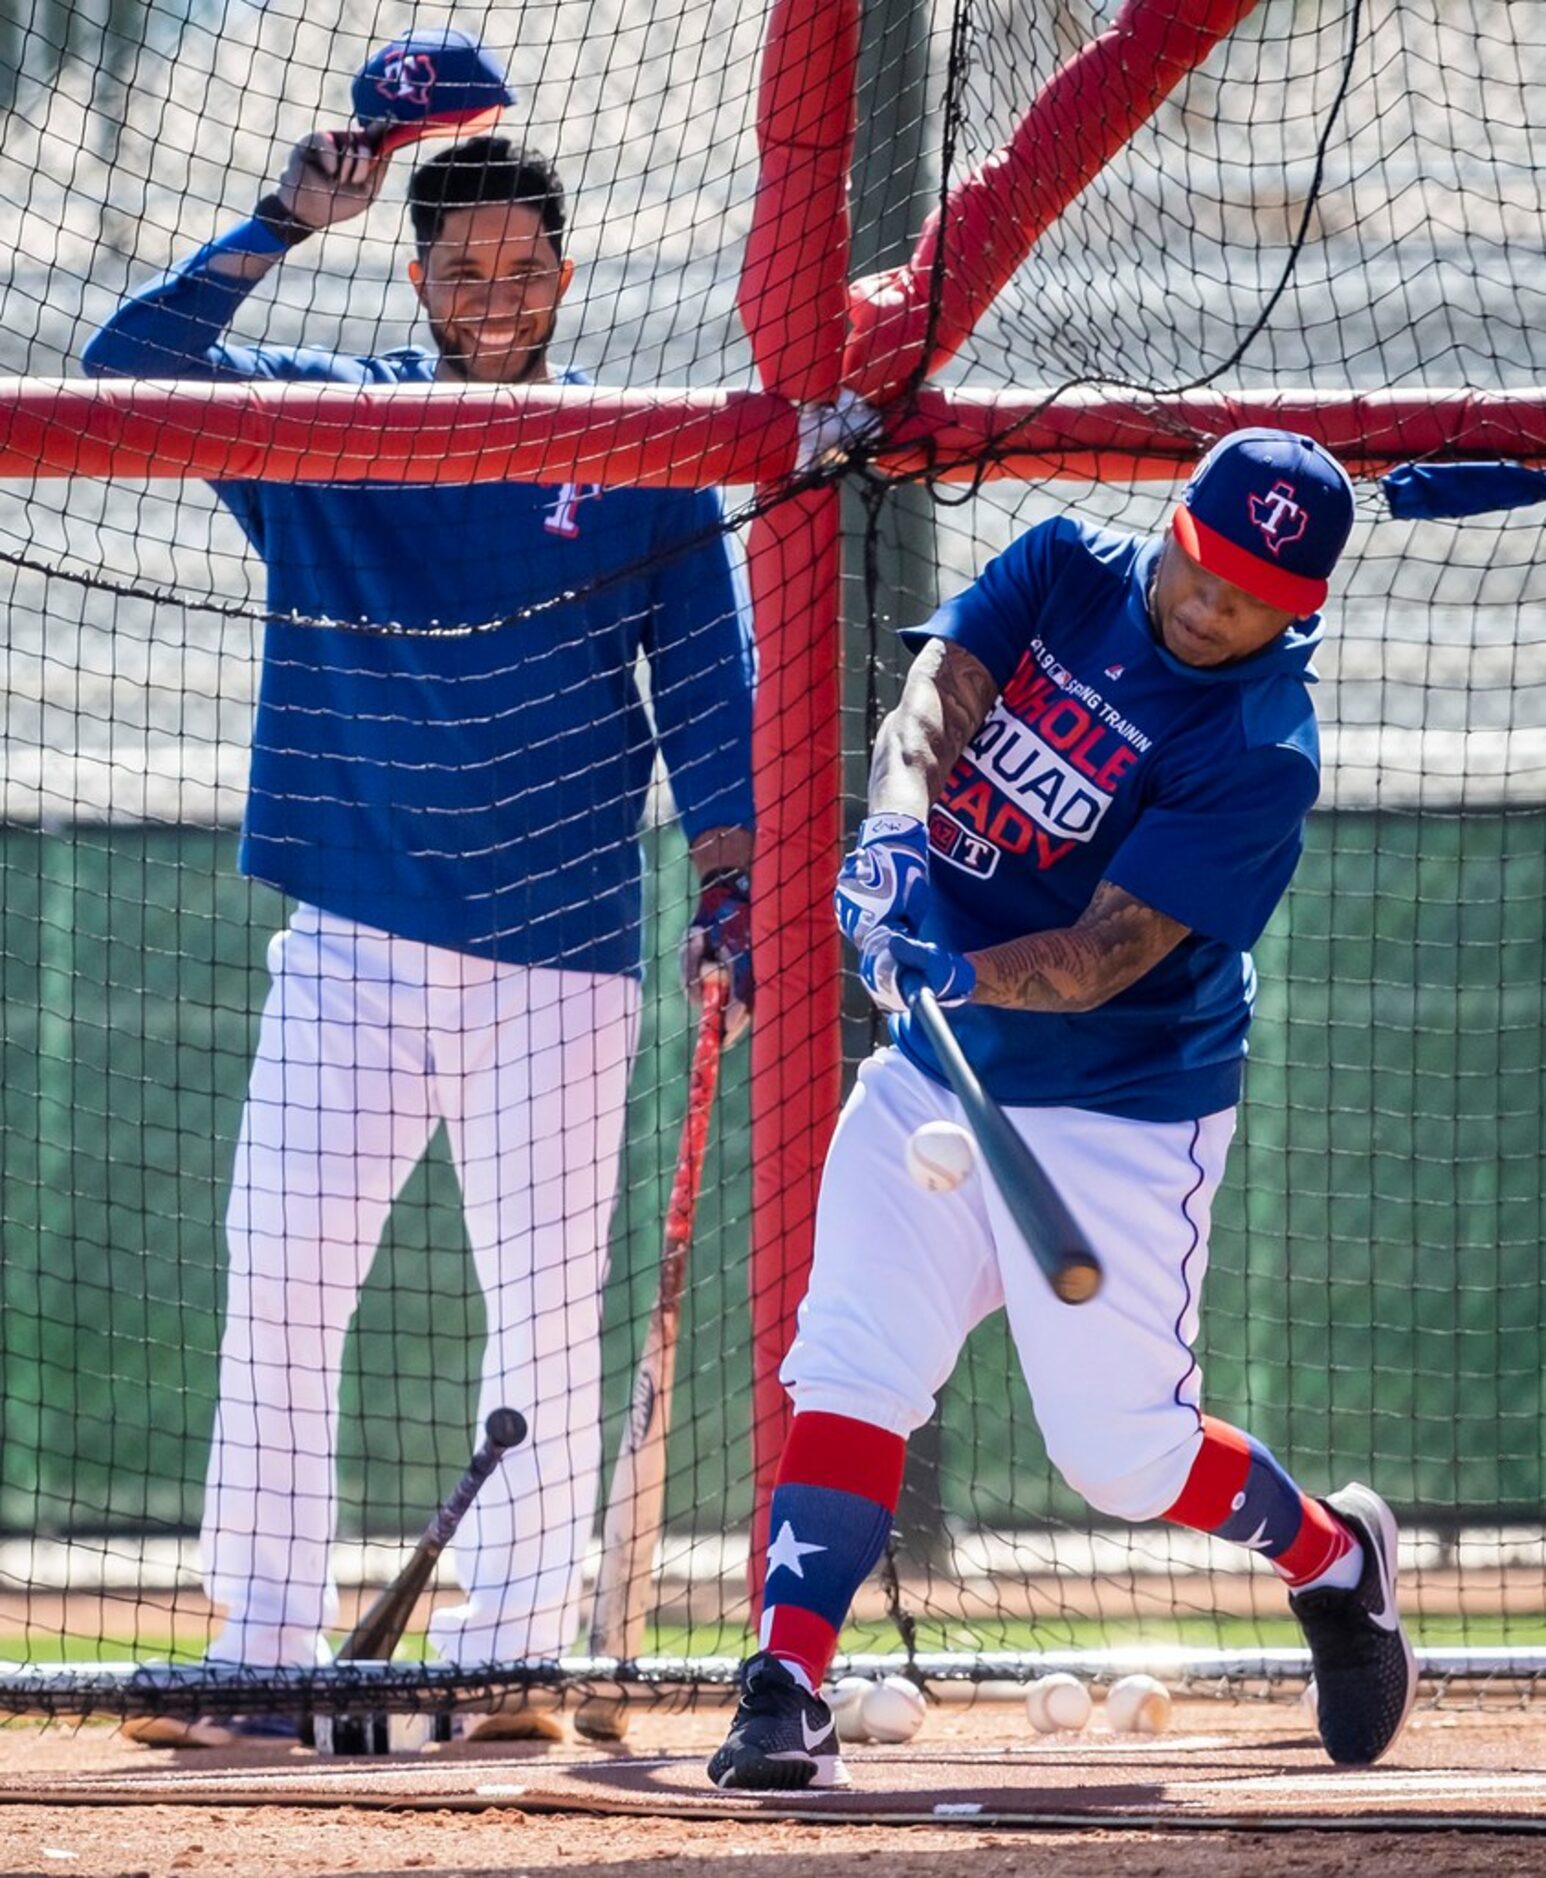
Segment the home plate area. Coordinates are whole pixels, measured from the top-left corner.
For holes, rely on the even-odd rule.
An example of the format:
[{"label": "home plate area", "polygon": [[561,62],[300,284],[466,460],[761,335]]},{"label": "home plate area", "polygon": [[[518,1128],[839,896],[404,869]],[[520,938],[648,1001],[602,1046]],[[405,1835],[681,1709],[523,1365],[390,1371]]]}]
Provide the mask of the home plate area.
[{"label": "home plate area", "polygon": [[1420,1708],[1394,1753],[1374,1769],[1332,1768],[1291,1703],[1179,1701],[1172,1728],[1161,1738],[1112,1735],[1097,1724],[1081,1736],[1032,1736],[1018,1705],[934,1710],[920,1739],[904,1748],[861,1747],[844,1750],[854,1784],[847,1790],[761,1795],[718,1792],[706,1783],[702,1763],[724,1731],[725,1711],[639,1714],[625,1748],[451,1745],[423,1755],[336,1760],[281,1746],[201,1753],[139,1749],[106,1726],[52,1727],[41,1734],[13,1726],[0,1736],[0,1804],[288,1806],[629,1815],[977,1826],[1334,1828],[1546,1832],[1546,1715],[1534,1707],[1465,1705]]}]

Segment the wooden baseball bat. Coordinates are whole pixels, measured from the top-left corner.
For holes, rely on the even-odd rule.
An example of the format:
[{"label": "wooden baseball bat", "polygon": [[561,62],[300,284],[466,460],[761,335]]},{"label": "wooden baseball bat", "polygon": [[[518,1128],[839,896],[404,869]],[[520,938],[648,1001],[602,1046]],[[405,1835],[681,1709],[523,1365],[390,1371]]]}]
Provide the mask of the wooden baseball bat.
[{"label": "wooden baseball bat", "polygon": [[903,973],[901,986],[911,1011],[962,1108],[977,1145],[1023,1238],[1057,1298],[1071,1305],[1084,1304],[1098,1292],[1103,1276],[1101,1265],[1037,1157],[977,1078],[932,991],[917,981],[916,974]]},{"label": "wooden baseball bat", "polygon": [[453,1491],[431,1519],[407,1563],[388,1586],[374,1600],[335,1654],[335,1661],[387,1661],[406,1630],[417,1603],[445,1546],[449,1543],[483,1485],[498,1468],[506,1452],[524,1441],[528,1432],[525,1417],[518,1411],[504,1406],[491,1412],[485,1423],[485,1437]]},{"label": "wooden baseball bat", "polygon": [[[724,1034],[727,990],[719,980],[705,980],[699,1030],[690,1071],[688,1097],[665,1224],[658,1287],[638,1365],[607,1503],[589,1639],[589,1655],[631,1661],[641,1652],[653,1579],[653,1554],[662,1523],[666,1476],[666,1452],[681,1303]],[[592,1740],[622,1740],[629,1722],[625,1704],[620,1697],[592,1694],[583,1700],[575,1714],[576,1730]]]}]

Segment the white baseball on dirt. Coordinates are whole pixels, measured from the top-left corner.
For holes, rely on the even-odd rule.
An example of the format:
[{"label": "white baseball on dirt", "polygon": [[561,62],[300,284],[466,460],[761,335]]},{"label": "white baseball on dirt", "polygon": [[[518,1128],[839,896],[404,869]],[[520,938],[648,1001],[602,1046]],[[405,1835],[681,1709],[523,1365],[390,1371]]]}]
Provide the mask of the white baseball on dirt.
[{"label": "white baseball on dirt", "polygon": [[925,1718],[925,1699],[921,1690],[907,1678],[893,1675],[871,1684],[860,1703],[860,1722],[869,1738],[878,1742],[897,1744],[909,1741],[919,1732]]},{"label": "white baseball on dirt", "polygon": [[976,1147],[968,1131],[956,1123],[932,1119],[918,1127],[907,1140],[905,1152],[907,1171],[916,1185],[928,1192],[941,1193],[957,1190],[970,1176],[976,1168]]},{"label": "white baseball on dirt", "polygon": [[1153,1735],[1163,1733],[1168,1726],[1171,1714],[1171,1696],[1164,1684],[1148,1675],[1133,1675],[1120,1679],[1112,1685],[1106,1696],[1105,1711],[1109,1725],[1114,1732]]},{"label": "white baseball on dirt", "polygon": [[872,1677],[846,1676],[822,1692],[835,1721],[839,1741],[852,1744],[868,1742],[871,1738],[863,1723],[862,1702],[874,1685]]},{"label": "white baseball on dirt", "polygon": [[1057,1672],[1033,1682],[1026,1692],[1026,1709],[1031,1725],[1038,1733],[1077,1732],[1085,1728],[1091,1717],[1093,1705],[1088,1689],[1077,1677],[1065,1672]]}]

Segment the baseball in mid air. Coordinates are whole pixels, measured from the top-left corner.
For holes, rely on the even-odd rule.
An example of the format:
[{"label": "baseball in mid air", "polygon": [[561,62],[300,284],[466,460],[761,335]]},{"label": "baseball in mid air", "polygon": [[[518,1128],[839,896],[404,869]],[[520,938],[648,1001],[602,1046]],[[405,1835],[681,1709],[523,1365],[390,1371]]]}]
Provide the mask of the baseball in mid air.
[{"label": "baseball in mid air", "polygon": [[1038,1733],[1079,1732],[1090,1720],[1093,1704],[1088,1689],[1077,1677],[1058,1671],[1031,1684],[1026,1693],[1027,1714],[1032,1726]]},{"label": "baseball in mid air", "polygon": [[907,1170],[916,1185],[928,1192],[941,1193],[957,1190],[974,1171],[977,1159],[975,1144],[966,1129],[951,1121],[932,1120],[921,1125],[908,1139],[905,1150]]},{"label": "baseball in mid air", "polygon": [[861,1701],[859,1709],[860,1724],[868,1738],[874,1741],[894,1744],[909,1741],[919,1732],[925,1718],[925,1699],[921,1690],[906,1677],[892,1675],[872,1684]]},{"label": "baseball in mid air", "polygon": [[1122,1678],[1112,1685],[1106,1696],[1105,1709],[1108,1722],[1113,1732],[1152,1735],[1162,1734],[1170,1723],[1171,1697],[1165,1685],[1152,1677],[1140,1674]]}]

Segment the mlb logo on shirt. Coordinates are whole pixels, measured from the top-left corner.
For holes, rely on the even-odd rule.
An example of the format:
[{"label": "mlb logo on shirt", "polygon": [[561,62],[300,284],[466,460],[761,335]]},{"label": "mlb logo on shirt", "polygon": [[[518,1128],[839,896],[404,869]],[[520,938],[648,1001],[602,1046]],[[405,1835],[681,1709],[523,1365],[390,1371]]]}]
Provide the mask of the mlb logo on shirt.
[{"label": "mlb logo on shirt", "polygon": [[1104,673],[1105,677],[1110,680],[1116,680],[1121,678],[1125,670],[1125,665],[1118,663],[1106,667]]}]

